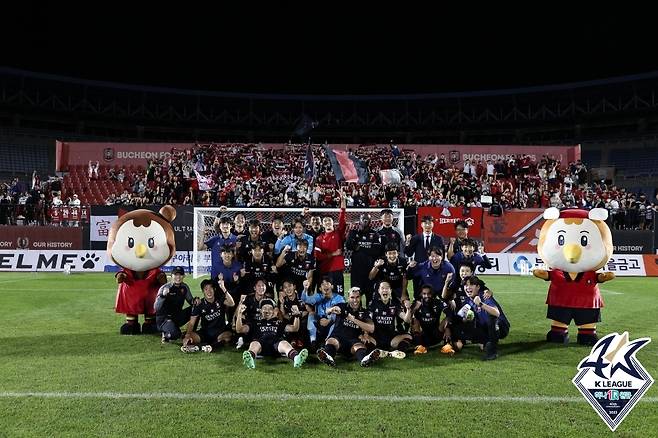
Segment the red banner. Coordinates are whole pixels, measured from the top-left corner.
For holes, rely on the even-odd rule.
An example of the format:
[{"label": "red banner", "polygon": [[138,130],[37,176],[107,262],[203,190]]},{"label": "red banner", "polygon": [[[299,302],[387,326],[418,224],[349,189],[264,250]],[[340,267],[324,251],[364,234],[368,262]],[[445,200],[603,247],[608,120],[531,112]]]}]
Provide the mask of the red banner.
[{"label": "red banner", "polygon": [[0,249],[7,249],[30,250],[42,250],[59,249],[78,250],[82,249],[82,227],[65,227],[43,226],[0,226]]},{"label": "red banner", "polygon": [[649,276],[658,277],[658,255],[643,255],[644,264],[646,275]]},{"label": "red banner", "polygon": [[[163,159],[168,157],[173,149],[182,150],[193,148],[194,143],[111,143],[89,142],[64,142],[56,141],[56,171],[67,171],[69,165],[88,165],[89,161],[98,162],[103,165],[140,165],[145,166],[149,159]],[[399,144],[399,150],[411,150],[422,156],[430,154],[444,155],[447,165],[462,166],[465,159],[485,162],[488,160],[507,159],[524,154],[530,155],[531,159],[537,162],[541,160],[542,155],[547,155],[561,161],[563,166],[581,158],[580,145],[564,146],[495,145],[433,145]],[[361,147],[371,147],[375,145],[339,144],[332,144],[330,148],[340,150],[357,150]],[[278,149],[285,148],[288,144],[261,144],[262,147]]]},{"label": "red banner", "polygon": [[490,216],[488,212],[484,214],[483,225],[483,231],[484,245],[488,252],[496,253],[511,252],[522,252],[533,253],[537,252],[537,242],[541,228],[544,222],[542,209],[534,209],[530,210],[516,211],[505,212],[501,217]]},{"label": "red banner", "polygon": [[477,207],[471,208],[466,210],[466,215],[464,209],[460,207],[442,208],[444,207],[419,207],[417,211],[418,218],[417,229],[418,234],[422,232],[421,223],[423,216],[430,215],[434,218],[433,232],[445,238],[456,237],[455,227],[455,223],[461,220],[465,220],[469,226],[468,237],[480,238],[481,236],[483,209]]}]

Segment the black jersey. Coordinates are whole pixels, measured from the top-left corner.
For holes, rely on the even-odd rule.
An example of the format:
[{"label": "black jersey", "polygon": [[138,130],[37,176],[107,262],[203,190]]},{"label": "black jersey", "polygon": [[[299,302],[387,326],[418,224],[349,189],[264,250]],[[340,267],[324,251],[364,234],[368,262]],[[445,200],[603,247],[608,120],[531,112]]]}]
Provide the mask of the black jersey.
[{"label": "black jersey", "polygon": [[[237,253],[238,260],[244,262],[252,258],[251,250],[252,250],[255,243],[260,242],[260,236],[258,236],[257,240],[253,241],[250,235],[245,235],[236,241],[240,242],[240,247]],[[265,247],[264,250],[268,250]]]},{"label": "black jersey", "polygon": [[207,332],[218,332],[223,331],[226,327],[226,314],[223,302],[224,300],[222,296],[221,300],[217,298],[211,303],[204,298],[197,306],[193,306],[191,313],[192,318],[193,316],[199,317],[200,323],[200,330]]},{"label": "black jersey", "polygon": [[406,274],[408,263],[406,259],[400,256],[394,263],[390,263],[385,259],[385,264],[380,267],[375,280],[377,286],[381,281],[386,281],[390,283],[392,289],[396,291],[402,288],[403,279]]},{"label": "black jersey", "polygon": [[252,327],[253,339],[261,343],[265,343],[267,342],[272,343],[282,339],[285,333],[285,329],[286,323],[276,318],[272,318],[270,319],[264,319],[254,320],[252,323]]},{"label": "black jersey", "polygon": [[395,242],[397,250],[400,250],[402,241],[402,237],[400,233],[396,228],[392,227],[382,227],[377,231],[380,237],[382,256],[384,255],[386,245],[391,242]]},{"label": "black jersey", "polygon": [[419,301],[421,305],[414,313],[414,318],[420,323],[422,327],[438,327],[441,314],[445,306],[443,302],[433,297],[429,302]]},{"label": "black jersey", "polygon": [[156,312],[156,316],[171,318],[175,315],[179,314],[183,307],[186,301],[190,304],[192,304],[193,297],[187,284],[183,283],[179,285],[172,283],[167,283],[160,288],[154,305]]},{"label": "black jersey", "polygon": [[[382,254],[382,249],[380,241],[380,234],[376,231],[372,229],[366,230],[351,230],[348,235],[346,243],[346,248],[352,250],[352,259],[358,258],[363,259],[374,259],[378,257]],[[372,266],[367,266],[369,270]]]},{"label": "black jersey", "polygon": [[259,261],[254,260],[253,255],[244,261],[244,266],[245,272],[244,283],[247,291],[253,291],[253,288],[257,280],[262,279],[268,284],[270,283],[272,276],[272,267],[273,265],[271,259],[267,256],[263,255],[262,259]]},{"label": "black jersey", "polygon": [[246,297],[243,303],[246,308],[243,314],[244,318],[249,321],[252,320],[257,320],[260,318],[259,301],[256,300],[255,294],[252,293]]},{"label": "black jersey", "polygon": [[[283,300],[283,308],[285,312],[288,316],[288,320],[292,323],[295,317],[302,317],[301,313],[306,310],[304,303],[301,302],[297,296],[296,296],[291,299],[285,296]],[[298,315],[293,315],[293,307],[296,307],[299,313]]]},{"label": "black jersey", "polygon": [[285,263],[281,269],[281,279],[290,279],[295,285],[295,289],[299,294],[303,287],[303,283],[307,278],[308,272],[315,270],[315,261],[310,254],[305,253],[303,258],[299,258],[296,251],[289,251],[284,258]]},{"label": "black jersey", "polygon": [[346,315],[350,314],[352,315],[358,320],[365,323],[369,323],[372,319],[371,315],[369,310],[361,308],[357,310],[352,309],[347,303],[341,303],[337,305],[341,310],[341,314],[337,315],[330,337],[335,337],[341,339],[357,339],[364,331],[354,322],[349,320]]},{"label": "black jersey", "polygon": [[385,305],[381,300],[373,300],[369,306],[369,310],[372,316],[372,319],[375,325],[375,337],[382,336],[393,337],[396,333],[396,321],[402,310],[402,305],[397,299],[393,298]]},{"label": "black jersey", "polygon": [[[274,251],[274,246],[278,238],[271,229],[261,234],[261,238],[262,240],[266,245],[265,252],[270,255],[272,255]],[[285,236],[285,231],[284,234]]]}]

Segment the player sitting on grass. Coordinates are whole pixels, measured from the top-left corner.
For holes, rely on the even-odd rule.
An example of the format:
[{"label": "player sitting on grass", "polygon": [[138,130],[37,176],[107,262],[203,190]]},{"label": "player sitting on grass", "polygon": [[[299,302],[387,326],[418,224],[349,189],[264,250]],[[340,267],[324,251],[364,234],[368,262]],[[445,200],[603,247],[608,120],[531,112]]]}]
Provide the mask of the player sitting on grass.
[{"label": "player sitting on grass", "polygon": [[[161,286],[158,292],[154,306],[156,314],[156,322],[158,330],[162,333],[162,343],[178,339],[182,336],[180,327],[190,320],[192,307],[195,303],[193,297],[187,284],[183,282],[185,274],[183,267],[175,267],[172,271],[172,281]],[[183,310],[183,306],[186,300],[190,306]]]},{"label": "player sitting on grass", "polygon": [[376,348],[383,350],[383,357],[389,356],[388,350],[392,348],[395,352],[392,356],[398,358],[405,357],[404,353],[410,349],[412,337],[407,333],[401,333],[396,330],[396,318],[400,318],[408,325],[411,321],[412,314],[410,302],[406,301],[406,308],[404,311],[401,302],[392,296],[392,288],[388,282],[383,281],[379,285],[378,293],[380,299],[373,299],[369,307],[375,327],[373,337],[375,342]]},{"label": "player sitting on grass", "polygon": [[232,326],[233,330],[237,333],[238,337],[236,348],[239,349],[247,342],[251,339],[250,321],[256,320],[260,318],[260,301],[267,297],[267,286],[264,279],[258,279],[253,287],[253,293],[246,295],[241,295],[240,298],[239,304],[244,305],[246,309],[242,316],[242,327],[241,331],[238,331],[236,321],[238,317],[237,311],[234,315]]},{"label": "player sitting on grass", "polygon": [[279,297],[279,309],[281,317],[288,325],[293,325],[296,319],[299,320],[299,329],[295,332],[290,332],[285,336],[290,343],[297,348],[301,348],[308,337],[307,328],[306,329],[308,313],[304,304],[298,298],[293,281],[289,279],[285,279]]},{"label": "player sitting on grass", "polygon": [[452,355],[463,347],[462,330],[463,319],[455,315],[463,307],[466,302],[467,297],[464,289],[465,281],[474,274],[475,267],[470,263],[462,263],[459,268],[459,281],[452,281],[452,274],[447,275],[442,294],[442,298],[446,305],[444,312],[446,316],[445,320],[445,337],[449,342],[441,350],[442,353]]},{"label": "player sitting on grass", "polygon": [[310,281],[306,280],[302,283],[304,288],[301,299],[305,303],[314,306],[314,314],[309,313],[307,326],[312,350],[315,350],[317,345],[325,340],[335,319],[335,315],[331,315],[327,314],[327,309],[345,301],[342,295],[334,294],[334,288],[330,276],[323,276],[320,285],[320,292],[308,295],[310,285]]},{"label": "player sitting on grass", "polygon": [[[285,355],[292,361],[295,368],[301,367],[307,359],[308,352],[305,348],[299,352],[283,339],[285,333],[299,330],[299,319],[295,319],[293,324],[289,325],[275,316],[275,304],[273,300],[266,298],[260,301],[261,318],[250,323],[253,333],[253,339],[249,346],[249,349],[243,353],[243,362],[247,368],[251,369],[255,368],[255,359],[258,354],[265,356],[279,357],[281,354]],[[238,309],[238,317],[236,321],[237,332],[241,332],[242,326],[242,315],[247,307],[241,304]]]},{"label": "player sitting on grass", "polygon": [[474,326],[469,326],[470,338],[473,341],[484,345],[485,355],[483,360],[493,360],[497,358],[497,347],[499,339],[506,337],[509,331],[509,323],[502,309],[493,297],[492,291],[484,287],[484,282],[476,276],[472,276],[466,280],[465,289],[468,296],[467,303],[474,313]]},{"label": "player sitting on grass", "polygon": [[417,346],[413,354],[426,354],[428,348],[439,345],[444,339],[445,326],[447,325],[447,320],[440,320],[445,304],[437,297],[435,297],[431,286],[426,284],[420,287],[420,298],[415,301],[413,308],[413,313],[412,330],[414,342]]},{"label": "player sitting on grass", "polygon": [[363,367],[369,366],[383,355],[381,350],[375,349],[368,354],[366,347],[360,337],[365,333],[373,333],[374,325],[369,312],[361,307],[361,290],[357,287],[351,287],[348,296],[348,303],[342,303],[327,309],[327,313],[336,315],[336,320],[324,347],[318,350],[318,359],[331,367],[336,367],[335,359],[336,353],[340,352],[345,357],[355,357]]},{"label": "player sitting on grass", "polygon": [[[235,304],[231,296],[226,290],[223,280],[220,275],[219,291],[212,280],[205,279],[201,283],[201,287],[204,297],[198,305],[193,306],[190,320],[187,325],[187,331],[183,341],[181,351],[188,353],[198,352],[200,349],[205,352],[211,352],[217,349],[223,344],[230,341],[232,336],[230,328],[226,322],[226,307],[233,307]],[[194,330],[199,319],[200,321],[200,328],[197,333]]]}]

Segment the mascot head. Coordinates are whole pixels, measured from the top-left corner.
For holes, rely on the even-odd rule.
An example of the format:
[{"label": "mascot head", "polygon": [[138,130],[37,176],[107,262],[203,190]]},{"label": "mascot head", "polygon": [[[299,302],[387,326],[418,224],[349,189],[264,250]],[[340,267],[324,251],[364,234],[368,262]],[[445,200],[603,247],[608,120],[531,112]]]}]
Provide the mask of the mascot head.
[{"label": "mascot head", "polygon": [[541,230],[538,245],[538,252],[543,261],[551,268],[573,273],[598,270],[606,264],[612,255],[613,247],[611,233],[605,221],[608,216],[607,210],[600,208],[595,208],[589,211],[580,209],[568,209],[560,211],[556,208],[547,208],[543,216],[546,220]]},{"label": "mascot head", "polygon": [[171,222],[176,218],[176,211],[172,206],[166,205],[157,213],[143,209],[132,211],[121,216],[112,226],[109,233],[107,248],[108,257],[115,263],[124,268],[139,272],[147,271],[164,265],[175,253],[175,245],[174,230]]}]

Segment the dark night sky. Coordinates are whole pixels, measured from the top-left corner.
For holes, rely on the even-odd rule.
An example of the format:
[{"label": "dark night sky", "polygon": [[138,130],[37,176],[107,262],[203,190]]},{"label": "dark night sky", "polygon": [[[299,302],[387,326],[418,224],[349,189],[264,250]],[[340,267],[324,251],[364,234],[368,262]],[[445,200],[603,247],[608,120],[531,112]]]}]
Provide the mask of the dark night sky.
[{"label": "dark night sky", "polygon": [[648,10],[622,14],[614,10],[593,17],[571,11],[534,9],[516,11],[517,17],[503,10],[498,17],[491,12],[472,16],[469,11],[417,10],[400,11],[392,7],[377,6],[376,11],[330,10],[312,10],[308,6],[253,6],[241,11],[211,10],[177,10],[170,8],[157,13],[135,9],[130,3],[107,10],[95,2],[65,7],[62,1],[41,7],[26,2],[2,30],[5,46],[0,65],[84,78],[139,84],[222,91],[333,94],[356,94],[467,91],[558,83],[601,78],[658,70],[658,28]]}]

